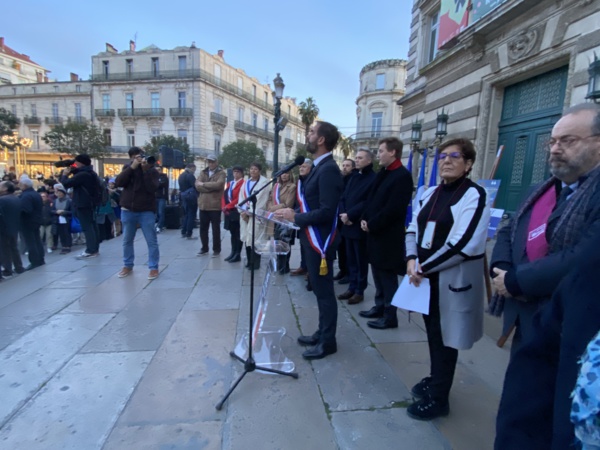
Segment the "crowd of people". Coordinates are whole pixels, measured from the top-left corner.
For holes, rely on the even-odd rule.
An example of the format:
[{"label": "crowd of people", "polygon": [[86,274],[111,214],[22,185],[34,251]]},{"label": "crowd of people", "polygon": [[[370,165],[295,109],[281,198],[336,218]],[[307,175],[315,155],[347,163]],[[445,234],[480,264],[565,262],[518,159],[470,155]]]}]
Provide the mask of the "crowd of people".
[{"label": "crowd of people", "polygon": [[[497,315],[504,312],[504,332],[515,332],[497,420],[496,448],[575,449],[575,430],[571,422],[584,424],[589,438],[590,423],[581,406],[570,407],[579,369],[578,361],[600,328],[600,312],[593,285],[600,238],[600,105],[584,104],[568,109],[554,127],[548,147],[551,178],[531,192],[497,239],[490,262],[490,273],[485,273],[485,254],[489,213],[485,190],[469,178],[477,155],[472,141],[462,138],[448,139],[437,150],[441,183],[426,190],[414,203],[408,228],[405,221],[414,190],[412,176],[401,162],[403,143],[395,137],[380,139],[377,155],[363,147],[339,169],[331,154],[340,137],[336,126],[319,120],[310,127],[306,146],[309,156],[300,167],[297,181],[291,173],[281,174],[271,188],[260,163],[232,166],[230,180],[214,154],[207,157],[207,167],[196,174],[196,166],[189,163],[178,179],[182,239],[192,239],[199,217],[199,257],[221,255],[221,220],[230,235],[231,251],[224,261],[239,263],[245,257],[247,270],[259,270],[262,257],[253,246],[251,215],[262,210],[301,228],[295,235],[280,226],[256,223],[255,236],[267,236],[293,244],[299,240],[300,267],[290,270],[290,253],[277,257],[276,268],[281,275],[305,276],[308,290],[314,291],[318,307],[318,330],[298,338],[306,360],[322,359],[337,352],[338,299],[355,305],[364,302],[370,268],[375,290],[373,305],[359,313],[374,330],[398,328],[397,308],[391,303],[402,275],[417,289],[428,290],[428,314],[423,314],[430,355],[430,371],[410,390],[415,400],[406,410],[410,418],[429,420],[450,414],[449,402],[459,351],[471,348],[483,335],[485,279],[489,275],[497,292],[488,310]],[[148,246],[149,280],[159,277],[159,247],[157,236],[165,227],[165,206],[169,198],[169,179],[137,146],[128,150],[131,160],[114,180],[108,180],[108,201],[97,202],[102,187],[87,155],[76,156],[73,167],[64,168],[58,180],[48,180],[36,191],[27,175],[0,183],[0,256],[5,276],[44,265],[44,241],[48,252],[55,250],[60,242],[63,254],[72,250],[72,219],[77,218],[87,245],[79,259],[98,257],[100,241],[123,232],[123,267],[117,276],[130,276],[134,266],[133,238],[139,225]],[[16,241],[19,234],[28,252],[30,264],[24,269]],[[585,377],[587,385],[578,387],[579,406],[590,389],[590,376]],[[335,297],[334,282],[347,285],[346,291]],[[588,360],[596,356],[597,346],[589,345]],[[597,373],[593,366],[588,363],[585,373]],[[333,275],[336,256],[340,273]],[[254,201],[238,206],[254,194]],[[381,169],[374,170],[375,157]]]}]

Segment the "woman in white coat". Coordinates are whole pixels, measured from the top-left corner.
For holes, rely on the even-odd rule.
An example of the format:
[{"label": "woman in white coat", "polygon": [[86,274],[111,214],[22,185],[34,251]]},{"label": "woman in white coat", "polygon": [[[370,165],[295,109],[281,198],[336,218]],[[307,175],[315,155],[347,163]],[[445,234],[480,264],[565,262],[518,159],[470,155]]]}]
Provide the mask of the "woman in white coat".
[{"label": "woman in white coat", "polygon": [[412,284],[419,286],[424,277],[428,278],[430,285],[430,305],[429,314],[423,316],[426,327],[431,364],[430,376],[425,378],[412,388],[412,395],[419,400],[407,408],[408,415],[418,420],[428,420],[449,414],[448,399],[453,380],[459,349],[469,349],[483,334],[484,290],[484,256],[489,214],[485,190],[467,177],[475,161],[476,154],[472,142],[466,139],[453,139],[442,144],[438,149],[439,170],[442,183],[425,191],[419,201],[406,235],[407,274]]},{"label": "woman in white coat", "polygon": [[[247,260],[246,269],[255,270],[260,268],[260,255],[252,250],[252,219],[250,215],[245,213],[241,213],[241,223],[240,238],[245,244]],[[268,179],[261,175],[262,165],[258,162],[254,162],[250,165],[249,172],[249,177],[244,183],[240,191],[239,200],[241,202],[256,192],[268,183]],[[267,203],[270,193],[270,189],[264,189],[258,194],[257,199],[256,208],[266,210]],[[264,230],[264,225],[257,221],[255,229],[256,238],[258,238]],[[251,201],[244,205],[249,211],[253,211],[253,206]],[[254,255],[254,261],[252,265],[252,255]]]}]

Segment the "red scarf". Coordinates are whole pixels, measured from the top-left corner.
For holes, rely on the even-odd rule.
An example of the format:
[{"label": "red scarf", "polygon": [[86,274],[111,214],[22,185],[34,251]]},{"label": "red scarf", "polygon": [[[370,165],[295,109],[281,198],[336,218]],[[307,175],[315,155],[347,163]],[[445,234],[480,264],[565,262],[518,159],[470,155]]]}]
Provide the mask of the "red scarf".
[{"label": "red scarf", "polygon": [[403,166],[400,159],[396,159],[393,163],[386,167],[386,170],[390,171],[395,170]]}]

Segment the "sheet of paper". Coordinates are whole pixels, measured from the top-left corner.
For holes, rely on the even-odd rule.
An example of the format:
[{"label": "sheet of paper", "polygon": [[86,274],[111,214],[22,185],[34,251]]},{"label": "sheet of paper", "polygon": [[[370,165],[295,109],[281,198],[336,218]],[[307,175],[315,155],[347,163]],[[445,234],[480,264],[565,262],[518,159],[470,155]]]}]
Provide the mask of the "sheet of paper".
[{"label": "sheet of paper", "polygon": [[58,217],[59,221],[59,224],[66,224],[67,222],[65,217],[64,216],[60,216]]},{"label": "sheet of paper", "polygon": [[391,303],[395,306],[406,310],[425,314],[429,314],[430,294],[430,284],[428,278],[423,278],[418,288],[411,284],[409,284],[409,276],[404,276],[402,281],[393,298]]}]

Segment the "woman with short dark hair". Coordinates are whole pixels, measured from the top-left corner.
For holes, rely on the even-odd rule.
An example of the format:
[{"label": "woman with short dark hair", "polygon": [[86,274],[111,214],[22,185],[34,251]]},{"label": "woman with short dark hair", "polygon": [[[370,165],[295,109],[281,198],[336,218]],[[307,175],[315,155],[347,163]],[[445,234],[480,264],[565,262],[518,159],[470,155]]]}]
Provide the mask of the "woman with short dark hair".
[{"label": "woman with short dark hair", "polygon": [[484,257],[489,215],[485,189],[467,178],[475,161],[475,149],[469,140],[460,138],[447,141],[440,146],[438,155],[440,176],[443,181],[439,186],[431,187],[423,193],[413,214],[413,218],[406,235],[407,275],[411,284],[419,286],[424,277],[429,279],[430,298],[429,313],[423,315],[428,339],[430,359],[430,376],[425,378],[412,388],[412,393],[418,400],[407,408],[408,415],[418,420],[428,420],[449,414],[449,393],[452,385],[459,349],[469,349],[483,334],[484,280]]}]

